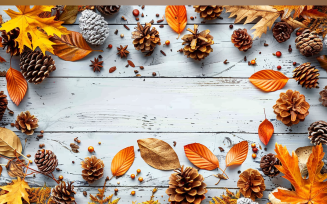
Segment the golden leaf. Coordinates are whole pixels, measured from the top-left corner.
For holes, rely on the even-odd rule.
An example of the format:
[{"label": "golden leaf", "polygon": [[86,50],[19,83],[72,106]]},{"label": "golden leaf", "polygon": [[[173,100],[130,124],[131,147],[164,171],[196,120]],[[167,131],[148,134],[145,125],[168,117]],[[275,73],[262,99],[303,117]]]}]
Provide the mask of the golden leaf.
[{"label": "golden leaf", "polygon": [[311,5],[274,5],[276,6],[272,6],[279,11],[283,11],[282,19],[287,19],[291,14],[293,10],[295,11],[293,15],[293,19],[298,18],[305,9],[310,10],[314,7]]},{"label": "golden leaf", "polygon": [[8,129],[0,127],[0,154],[7,157],[16,157],[15,152],[21,153],[22,151],[22,145],[20,140],[16,134],[12,131]]},{"label": "golden leaf", "polygon": [[71,24],[75,23],[77,16],[79,7],[75,5],[70,5],[72,6],[67,5],[64,10],[62,14],[60,15],[59,20],[64,22],[64,24]]},{"label": "golden leaf", "polygon": [[23,179],[23,180],[19,177],[15,180],[12,181],[13,183],[9,185],[5,186],[1,186],[1,189],[9,192],[5,194],[0,196],[0,204],[22,204],[22,198],[29,203],[29,195],[27,191],[27,189],[31,189],[30,188],[27,182]]},{"label": "golden leaf", "polygon": [[292,26],[292,27],[294,30],[298,28],[306,28],[307,26],[301,22],[298,21],[293,19],[292,17],[288,17],[287,19],[283,19],[283,21],[287,23]]}]

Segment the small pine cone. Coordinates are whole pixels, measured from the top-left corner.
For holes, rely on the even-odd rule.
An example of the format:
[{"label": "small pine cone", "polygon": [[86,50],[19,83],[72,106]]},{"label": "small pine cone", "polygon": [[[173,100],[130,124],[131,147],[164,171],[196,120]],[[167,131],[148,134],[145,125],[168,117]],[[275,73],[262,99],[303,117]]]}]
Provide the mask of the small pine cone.
[{"label": "small pine cone", "polygon": [[239,177],[240,177],[237,183],[237,185],[240,189],[240,191],[243,195],[244,197],[249,198],[253,201],[255,201],[256,198],[262,198],[263,196],[263,192],[266,188],[264,181],[264,179],[260,173],[259,171],[250,168],[241,173]]},{"label": "small pine cone", "polygon": [[235,29],[231,37],[231,41],[234,45],[236,47],[241,51],[245,51],[244,52],[250,49],[252,46],[253,41],[251,36],[247,33],[247,29],[237,29],[236,31]]},{"label": "small pine cone", "polygon": [[282,92],[279,97],[281,97],[275,102],[277,103],[273,106],[274,112],[277,116],[277,120],[278,120],[282,121],[285,125],[290,126],[297,124],[301,121],[304,121],[306,116],[310,113],[308,111],[310,107],[309,103],[305,101],[305,96],[301,94],[298,91],[288,90],[287,89],[286,93]]},{"label": "small pine cone", "polygon": [[38,128],[38,119],[33,115],[31,115],[29,111],[25,111],[27,112],[22,112],[18,115],[15,123],[15,127],[19,130],[27,135],[33,135],[35,129]]},{"label": "small pine cone", "polygon": [[47,150],[41,149],[40,151],[39,149],[35,155],[35,157],[34,161],[40,171],[46,174],[50,174],[51,173],[55,170],[58,165],[58,160],[56,156],[51,150]]},{"label": "small pine cone", "polygon": [[292,31],[293,33],[293,28],[288,23],[284,22],[279,22],[275,24],[272,30],[274,38],[280,43],[287,41],[291,36]]},{"label": "small pine cone", "polygon": [[281,163],[277,157],[274,154],[270,153],[261,158],[260,167],[265,175],[270,176],[268,177],[273,177],[277,176],[280,172],[275,166],[276,165],[281,165]]},{"label": "small pine cone", "polygon": [[199,33],[198,29],[198,25],[194,25],[194,31],[189,28],[186,30],[192,33],[190,34],[185,34],[182,38],[183,42],[182,45],[185,45],[183,49],[184,55],[193,59],[200,61],[209,55],[213,50],[210,46],[214,44],[213,38],[214,37],[209,34],[211,30],[205,30]]},{"label": "small pine cone", "polygon": [[320,93],[320,97],[319,101],[323,103],[321,104],[326,107],[327,107],[327,86],[325,86],[325,88],[321,91],[320,91],[319,95]]},{"label": "small pine cone", "polygon": [[257,202],[253,202],[251,199],[247,198],[241,198],[237,199],[237,204],[259,204]]},{"label": "small pine cone", "polygon": [[313,123],[312,123],[308,129],[308,134],[309,134],[308,138],[310,139],[312,144],[317,145],[321,144],[326,145],[327,145],[327,122],[323,121],[317,121]]},{"label": "small pine cone", "polygon": [[206,184],[202,181],[204,181],[203,175],[199,174],[197,169],[190,167],[186,167],[182,166],[181,169],[175,170],[175,173],[171,174],[169,178],[169,187],[166,191],[166,193],[169,197],[168,201],[174,204],[188,204],[186,203],[200,204],[205,198],[205,194],[207,193]]},{"label": "small pine cone", "polygon": [[83,169],[82,172],[83,179],[87,181],[88,183],[92,183],[97,180],[101,178],[103,176],[104,168],[104,164],[102,160],[97,158],[96,156],[92,155],[90,159],[90,157],[86,157],[84,161],[81,162],[82,168]]},{"label": "small pine cone", "polygon": [[[7,48],[6,52],[11,54],[12,56],[16,56],[20,55],[19,44],[15,39],[19,36],[20,32],[20,30],[18,27],[14,29],[8,32],[7,32],[3,30],[1,32],[2,41],[2,45],[3,49]],[[1,45],[1,41],[0,43]]]},{"label": "small pine cone", "polygon": [[74,196],[75,193],[76,195],[76,191],[74,191],[74,185],[72,185],[74,182],[67,183],[67,186],[66,183],[63,181],[61,181],[60,184],[59,184],[52,189],[51,198],[51,200],[55,202],[57,204],[76,204]]},{"label": "small pine cone", "polygon": [[298,80],[298,84],[302,85],[302,87],[309,88],[309,89],[314,88],[319,88],[318,84],[319,76],[319,70],[314,67],[316,66],[312,66],[311,63],[307,62],[297,67],[293,70],[293,77],[297,82]]},{"label": "small pine cone", "polygon": [[5,95],[3,91],[1,91],[0,94],[0,121],[1,121],[4,114],[7,108],[8,103],[7,96]]},{"label": "small pine cone", "polygon": [[152,24],[150,23],[145,23],[145,25],[143,27],[138,21],[137,25],[136,30],[132,32],[132,34],[133,44],[136,50],[141,50],[141,52],[145,52],[149,53],[153,52],[154,49],[157,45],[161,45],[159,33],[155,27],[152,27],[151,29]]},{"label": "small pine cone", "polygon": [[105,15],[112,15],[118,12],[119,11],[121,6],[119,5],[98,5],[100,6],[96,6],[97,10],[101,13]]},{"label": "small pine cone", "polygon": [[22,54],[20,60],[20,68],[23,75],[30,83],[38,84],[42,82],[43,80],[49,76],[52,71],[56,70],[55,62],[50,55],[44,55],[42,52],[38,51],[34,51],[28,50],[23,53]]},{"label": "small pine cone", "polygon": [[323,48],[323,43],[321,39],[318,35],[317,32],[313,31],[312,32],[308,29],[307,29],[303,31],[301,35],[300,35],[295,39],[296,47],[300,52],[303,55],[307,57],[312,56],[319,53]]},{"label": "small pine cone", "polygon": [[200,13],[200,17],[205,19],[206,20],[212,20],[218,18],[221,14],[223,10],[223,6],[217,5],[194,5],[193,8],[195,8],[195,12]]}]

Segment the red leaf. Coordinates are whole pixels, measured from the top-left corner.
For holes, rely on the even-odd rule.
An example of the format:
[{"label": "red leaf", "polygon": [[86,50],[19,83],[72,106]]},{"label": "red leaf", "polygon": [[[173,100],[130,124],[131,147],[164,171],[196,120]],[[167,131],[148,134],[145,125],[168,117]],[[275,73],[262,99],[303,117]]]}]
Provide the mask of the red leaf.
[{"label": "red leaf", "polygon": [[184,146],[184,150],[187,157],[194,165],[201,169],[212,170],[219,168],[219,162],[216,156],[205,146],[201,144],[197,143],[194,143]]},{"label": "red leaf", "polygon": [[186,7],[183,5],[168,5],[165,10],[165,14],[168,25],[177,33],[179,34],[185,29],[187,22],[187,14]]},{"label": "red leaf", "polygon": [[18,71],[10,67],[7,72],[6,74],[7,86],[8,93],[13,102],[18,106],[24,97],[27,91],[27,83],[23,75]]},{"label": "red leaf", "polygon": [[228,167],[234,165],[240,165],[246,160],[248,152],[248,143],[247,141],[243,141],[233,146],[227,154],[226,157],[226,167]]},{"label": "red leaf", "polygon": [[253,74],[249,79],[250,82],[258,88],[264,91],[268,92],[272,92],[280,89],[284,87],[288,81],[290,79],[289,78],[285,76],[285,75],[278,71],[270,70],[262,70]]},{"label": "red leaf", "polygon": [[258,131],[259,137],[261,141],[262,142],[266,145],[268,144],[274,132],[274,127],[273,125],[269,120],[265,119],[259,126]]}]

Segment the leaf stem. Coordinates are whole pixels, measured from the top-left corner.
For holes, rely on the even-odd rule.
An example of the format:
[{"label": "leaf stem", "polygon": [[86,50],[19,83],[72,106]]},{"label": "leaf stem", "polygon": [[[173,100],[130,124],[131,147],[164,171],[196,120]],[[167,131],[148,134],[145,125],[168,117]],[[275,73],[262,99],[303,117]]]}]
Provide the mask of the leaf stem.
[{"label": "leaf stem", "polygon": [[218,169],[220,169],[223,173],[224,174],[226,175],[227,179],[229,179],[228,175],[225,173],[225,171],[227,168],[226,166],[224,170],[222,170],[222,169],[218,167]]}]

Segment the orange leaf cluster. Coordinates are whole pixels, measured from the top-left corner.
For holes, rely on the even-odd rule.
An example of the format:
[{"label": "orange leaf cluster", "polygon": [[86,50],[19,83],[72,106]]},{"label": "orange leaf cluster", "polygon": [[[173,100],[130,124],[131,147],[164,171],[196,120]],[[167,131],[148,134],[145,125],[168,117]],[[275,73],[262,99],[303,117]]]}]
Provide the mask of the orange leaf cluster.
[{"label": "orange leaf cluster", "polygon": [[165,14],[168,25],[177,33],[179,34],[185,29],[187,22],[187,16],[186,7],[183,5],[168,5],[165,10]]},{"label": "orange leaf cluster", "polygon": [[290,79],[289,78],[285,76],[285,75],[278,71],[270,70],[262,70],[253,74],[249,79],[250,82],[258,88],[264,91],[268,92],[272,92],[280,89],[284,87],[288,81]]},{"label": "orange leaf cluster", "polygon": [[135,146],[130,146],[119,151],[115,156],[112,161],[111,165],[111,169],[113,176],[117,176],[116,177],[124,175],[126,173],[133,163],[135,158],[134,147]]},{"label": "orange leaf cluster", "polygon": [[27,91],[27,83],[23,75],[18,71],[10,67],[7,72],[6,76],[7,86],[8,93],[13,102],[18,106],[24,97]]}]

